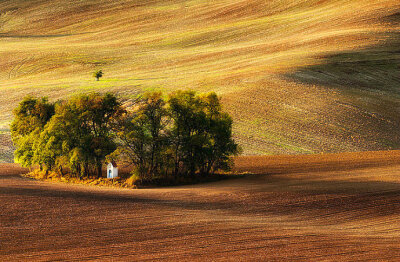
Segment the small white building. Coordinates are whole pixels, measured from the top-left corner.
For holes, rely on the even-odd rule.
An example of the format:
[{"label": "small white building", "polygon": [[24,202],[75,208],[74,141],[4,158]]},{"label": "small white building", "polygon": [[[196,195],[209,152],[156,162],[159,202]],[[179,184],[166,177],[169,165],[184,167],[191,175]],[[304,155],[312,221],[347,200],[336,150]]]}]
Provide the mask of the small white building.
[{"label": "small white building", "polygon": [[117,164],[113,161],[112,161],[108,163],[107,168],[107,177],[108,179],[112,179],[118,177],[118,169]]}]

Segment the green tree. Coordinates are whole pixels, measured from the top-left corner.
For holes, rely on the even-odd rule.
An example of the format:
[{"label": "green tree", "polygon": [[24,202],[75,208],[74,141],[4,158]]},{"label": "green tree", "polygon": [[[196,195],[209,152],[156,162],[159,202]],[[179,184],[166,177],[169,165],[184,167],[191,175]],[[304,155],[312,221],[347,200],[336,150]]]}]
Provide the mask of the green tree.
[{"label": "green tree", "polygon": [[[36,163],[34,161],[34,144],[37,139],[39,136],[38,131],[34,131],[22,137],[18,138],[17,142],[13,142],[16,149],[14,152],[14,155],[15,161],[25,167],[29,167]],[[39,164],[41,169],[42,168],[42,164]]]},{"label": "green tree", "polygon": [[206,142],[203,147],[201,161],[201,173],[207,173],[213,172],[219,169],[228,170],[231,168],[232,162],[230,156],[239,154],[241,151],[240,147],[236,144],[232,137],[232,128],[233,122],[229,114],[222,112],[222,108],[220,100],[216,94],[214,92],[200,95],[199,98],[204,107],[203,110],[206,115]]},{"label": "green tree", "polygon": [[239,147],[232,138],[232,120],[227,113],[223,113],[219,98],[214,92],[206,94],[198,95],[192,91],[179,91],[169,96],[169,112],[173,122],[171,130],[171,138],[174,155],[174,171],[175,175],[183,174],[208,173],[221,169],[228,170],[230,166],[230,156],[240,153]]},{"label": "green tree", "polygon": [[145,94],[135,101],[134,109],[123,116],[118,124],[118,135],[120,142],[120,150],[135,165],[137,173],[143,178],[149,178],[165,174],[171,174],[175,176],[192,175],[199,173],[208,174],[219,169],[227,170],[230,166],[230,156],[239,153],[239,148],[232,138],[232,120],[228,114],[222,112],[222,108],[218,96],[214,93],[199,95],[192,91],[179,91],[169,95],[168,100],[163,99],[161,93],[149,93]]},{"label": "green tree", "polygon": [[39,135],[34,144],[34,153],[33,158],[35,163],[43,163],[44,167],[46,171],[58,169],[62,174],[63,167],[62,169],[61,161],[63,154],[63,149],[62,144],[64,138],[59,134],[52,132],[54,123],[55,115],[46,125],[42,131]]},{"label": "green tree", "polygon": [[197,168],[199,158],[197,157],[201,154],[202,146],[205,142],[205,135],[206,121],[204,112],[202,112],[202,105],[200,100],[196,96],[194,91],[178,91],[178,92],[171,94],[168,101],[170,117],[172,118],[173,122],[171,129],[171,142],[174,159],[174,175],[184,175],[189,173],[194,174]]},{"label": "green tree", "polygon": [[14,141],[24,136],[29,134],[33,131],[38,128],[43,128],[47,122],[51,119],[55,112],[55,104],[49,103],[46,97],[39,99],[31,96],[27,96],[19,103],[18,107],[13,110],[14,119],[11,125],[11,130],[12,136]]},{"label": "green tree", "polygon": [[223,112],[220,100],[215,93],[197,94],[193,91],[179,91],[169,95],[167,100],[158,92],[146,93],[137,98],[129,111],[123,108],[115,95],[108,93],[103,95],[95,93],[77,96],[67,101],[61,101],[55,104],[49,103],[45,97],[41,99],[26,97],[14,111],[15,118],[11,126],[12,137],[16,147],[15,158],[25,166],[39,165],[44,170],[58,170],[62,175],[64,167],[68,167],[71,172],[80,176],[95,174],[100,177],[102,172],[102,166],[107,156],[111,157],[116,155],[117,144],[120,153],[125,156],[135,165],[136,173],[144,179],[168,175],[180,176],[213,173],[219,169],[228,170],[231,163],[231,156],[239,153],[239,148],[232,138],[232,119],[228,114]]},{"label": "green tree", "polygon": [[99,80],[103,75],[103,74],[102,70],[97,70],[99,71],[95,71],[93,74],[93,77],[97,78],[96,79],[96,81],[100,81]]},{"label": "green tree", "polygon": [[120,120],[118,126],[118,133],[120,144],[120,152],[127,156],[136,169],[136,173],[143,178],[153,177],[161,174],[166,171],[168,161],[166,155],[167,136],[165,130],[167,123],[167,114],[164,101],[161,93],[146,93],[135,100],[134,110],[126,113]]},{"label": "green tree", "polygon": [[14,119],[11,125],[11,132],[13,143],[16,148],[15,154],[16,161],[20,163],[24,166],[30,166],[34,164],[38,164],[42,167],[43,162],[34,158],[35,154],[35,147],[40,139],[40,134],[47,122],[51,119],[55,112],[55,103],[49,103],[47,98],[38,99],[33,97],[27,96],[19,103],[18,107],[13,110]]},{"label": "green tree", "polygon": [[109,93],[102,95],[96,93],[88,95],[81,95],[73,98],[67,102],[60,103],[56,108],[56,113],[45,130],[53,142],[47,145],[53,150],[59,152],[59,158],[63,159],[62,163],[68,162],[69,167],[74,173],[85,176],[89,176],[94,168],[96,175],[100,177],[102,173],[102,166],[106,156],[111,153],[117,148],[111,128],[112,119],[118,116],[122,111],[121,105],[115,96]]}]

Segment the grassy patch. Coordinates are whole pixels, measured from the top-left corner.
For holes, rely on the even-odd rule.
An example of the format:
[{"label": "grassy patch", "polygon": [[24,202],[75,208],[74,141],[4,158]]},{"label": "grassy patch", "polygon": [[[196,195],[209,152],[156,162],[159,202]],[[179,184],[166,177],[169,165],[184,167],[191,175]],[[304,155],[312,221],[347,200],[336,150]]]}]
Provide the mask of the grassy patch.
[{"label": "grassy patch", "polygon": [[67,174],[63,176],[54,172],[47,172],[36,170],[22,176],[43,181],[58,182],[72,184],[76,184],[94,186],[121,188],[131,188],[129,189],[159,187],[172,186],[187,185],[218,181],[233,178],[243,177],[245,174],[227,173],[202,175],[174,177],[160,177],[149,179],[141,179],[134,176],[136,175],[128,176],[125,175],[114,179],[91,177],[78,177]]},{"label": "grassy patch", "polygon": [[100,178],[92,177],[78,177],[67,174],[63,176],[54,172],[49,172],[47,173],[43,171],[36,170],[25,175],[22,175],[26,177],[44,181],[59,182],[72,184],[76,184],[96,186],[114,187],[125,188],[137,188],[134,184],[127,183],[127,179],[120,177],[113,179]]}]

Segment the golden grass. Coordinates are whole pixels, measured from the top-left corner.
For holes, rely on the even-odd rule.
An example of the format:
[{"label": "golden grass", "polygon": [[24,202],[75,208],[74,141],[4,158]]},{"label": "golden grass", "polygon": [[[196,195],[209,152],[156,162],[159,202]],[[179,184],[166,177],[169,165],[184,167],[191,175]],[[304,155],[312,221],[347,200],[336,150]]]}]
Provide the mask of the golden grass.
[{"label": "golden grass", "polygon": [[[123,97],[129,97],[142,91],[158,88],[167,91],[190,88],[201,91],[215,91],[223,96],[225,106],[235,119],[235,135],[242,144],[246,154],[329,152],[392,148],[399,145],[400,139],[390,139],[386,144],[378,136],[391,137],[384,129],[392,129],[378,123],[378,128],[373,127],[359,109],[349,109],[336,102],[341,101],[352,103],[359,98],[328,89],[323,85],[296,83],[283,77],[302,68],[325,63],[322,58],[328,55],[345,51],[350,52],[382,43],[387,37],[387,33],[398,30],[397,26],[387,22],[383,18],[396,12],[400,6],[397,0],[353,0],[307,1],[303,0],[267,1],[256,0],[184,1],[129,1],[125,0],[101,2],[97,0],[74,2],[57,0],[53,1],[1,1],[0,6],[0,92],[0,124],[6,128],[11,118],[11,110],[25,94],[45,95],[57,99],[79,92],[98,91],[116,91]],[[340,117],[347,114],[359,121],[367,123],[365,127],[355,126]],[[105,74],[102,81],[95,82],[91,75],[94,70],[102,68]],[[366,138],[365,133],[369,133],[379,138]],[[353,141],[350,136],[362,138]]]},{"label": "golden grass", "polygon": [[131,179],[127,179],[123,177],[119,177],[114,179],[101,178],[91,177],[78,177],[67,174],[63,176],[53,172],[46,173],[45,171],[34,170],[34,171],[28,173],[23,175],[25,177],[43,181],[52,182],[56,182],[74,184],[93,186],[107,187],[122,188],[136,188],[134,183],[135,181]]}]

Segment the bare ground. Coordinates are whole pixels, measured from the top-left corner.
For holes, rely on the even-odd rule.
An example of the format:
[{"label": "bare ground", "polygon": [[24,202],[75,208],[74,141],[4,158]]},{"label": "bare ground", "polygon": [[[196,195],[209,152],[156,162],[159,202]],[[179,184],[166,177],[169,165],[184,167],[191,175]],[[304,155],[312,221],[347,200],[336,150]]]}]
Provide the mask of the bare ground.
[{"label": "bare ground", "polygon": [[[68,98],[77,93],[98,92],[114,92],[123,100],[133,98],[144,91],[159,90],[167,93],[186,88],[202,92],[214,91],[221,95],[224,108],[233,118],[233,131],[235,139],[243,148],[244,154],[255,155],[329,153],[355,151],[400,149],[400,80],[399,76],[400,56],[400,0],[223,0],[213,1],[151,0],[99,0],[77,1],[55,0],[1,0],[0,8],[0,163],[13,161],[13,151],[8,124],[13,120],[12,111],[26,95],[48,96],[51,101]],[[95,81],[91,74],[101,68],[105,74],[100,81]],[[127,100],[126,106],[132,106],[132,102]]]},{"label": "bare ground", "polygon": [[0,165],[0,261],[93,260],[119,261],[146,260],[223,260],[246,261],[250,260],[307,261],[400,261],[400,151],[391,151],[307,156],[255,157],[236,158],[237,170],[256,173],[242,178],[200,185],[153,189],[128,190],[39,182],[18,176],[23,170],[14,165]]}]

